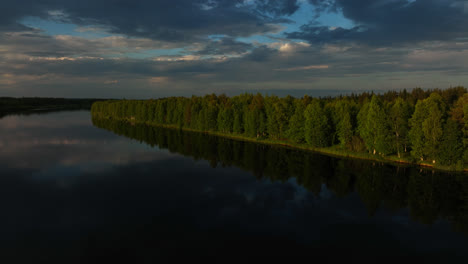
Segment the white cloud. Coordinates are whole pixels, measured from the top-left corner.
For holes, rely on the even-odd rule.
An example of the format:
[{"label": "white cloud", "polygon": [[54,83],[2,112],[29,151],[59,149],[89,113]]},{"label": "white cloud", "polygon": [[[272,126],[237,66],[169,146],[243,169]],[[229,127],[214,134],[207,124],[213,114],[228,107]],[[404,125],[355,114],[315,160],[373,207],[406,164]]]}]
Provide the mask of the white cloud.
[{"label": "white cloud", "polygon": [[159,84],[168,83],[170,79],[169,77],[165,76],[160,76],[156,77],[153,77],[149,78],[150,85],[151,84]]},{"label": "white cloud", "polygon": [[288,43],[282,42],[274,42],[267,45],[271,48],[276,49],[283,53],[289,53],[297,51],[301,49],[307,48],[311,46],[311,45],[305,42],[286,42]]},{"label": "white cloud", "polygon": [[183,55],[181,56],[160,56],[153,59],[155,61],[192,61],[196,61],[201,60],[201,56],[195,55]]}]

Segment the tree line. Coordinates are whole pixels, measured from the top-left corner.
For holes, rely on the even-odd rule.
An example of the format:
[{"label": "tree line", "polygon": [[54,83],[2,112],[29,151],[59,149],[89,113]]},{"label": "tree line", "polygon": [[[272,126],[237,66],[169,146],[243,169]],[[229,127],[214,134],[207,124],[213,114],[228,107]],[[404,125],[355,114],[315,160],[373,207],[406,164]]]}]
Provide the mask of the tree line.
[{"label": "tree line", "polygon": [[425,224],[432,224],[441,219],[447,219],[457,230],[468,234],[468,179],[463,174],[434,171],[427,169],[422,171],[412,166],[392,166],[364,160],[350,159],[340,159],[314,153],[287,148],[234,140],[207,134],[179,130],[165,129],[160,127],[141,124],[129,125],[125,122],[108,119],[93,117],[92,122],[96,126],[159,148],[168,150],[197,160],[201,159],[209,161],[211,167],[222,166],[234,166],[253,173],[259,179],[266,179],[276,182],[286,182],[292,178],[309,191],[318,196],[325,187],[339,197],[345,197],[354,193],[358,194],[368,211],[369,215],[374,215],[381,207],[394,212],[398,212],[403,208],[408,208],[411,218]]},{"label": "tree line", "polygon": [[27,113],[39,111],[42,112],[50,111],[69,110],[87,110],[91,109],[92,104],[97,101],[103,99],[82,99],[60,98],[31,97],[15,98],[11,97],[0,97],[0,118],[4,115],[16,113]]},{"label": "tree line", "polygon": [[95,102],[92,107],[92,115],[101,118],[109,118],[134,122],[170,126],[201,131],[214,132],[245,137],[287,142],[317,148],[332,147],[352,152],[366,152],[379,157],[395,156],[413,162],[422,162],[462,169],[468,164],[468,98],[467,89],[460,87],[441,90],[423,90],[418,88],[411,91],[391,91],[383,94],[365,93],[334,97],[313,98],[306,95],[302,98],[269,96],[246,94],[230,97],[212,94],[201,97],[173,97],[150,100],[119,100]]}]

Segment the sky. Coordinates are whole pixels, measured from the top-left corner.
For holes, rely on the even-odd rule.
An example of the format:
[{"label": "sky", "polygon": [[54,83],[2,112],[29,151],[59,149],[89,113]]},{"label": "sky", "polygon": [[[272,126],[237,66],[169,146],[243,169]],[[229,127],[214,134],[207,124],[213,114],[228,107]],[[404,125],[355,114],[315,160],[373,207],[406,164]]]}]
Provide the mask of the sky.
[{"label": "sky", "polygon": [[468,0],[151,0],[18,0],[3,2],[0,11],[0,96],[28,96],[86,98],[156,98],[160,97],[202,95],[211,93],[233,95],[249,92],[254,93],[301,96],[305,95],[320,96],[343,94],[352,92],[398,90],[416,88],[446,88],[459,85],[468,86]]}]

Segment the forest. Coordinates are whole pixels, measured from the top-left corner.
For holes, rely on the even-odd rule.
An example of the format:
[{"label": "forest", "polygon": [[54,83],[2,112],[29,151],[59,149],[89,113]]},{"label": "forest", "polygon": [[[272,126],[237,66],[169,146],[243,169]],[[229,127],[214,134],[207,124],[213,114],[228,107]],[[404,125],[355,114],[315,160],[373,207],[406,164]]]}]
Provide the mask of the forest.
[{"label": "forest", "polygon": [[425,90],[418,88],[412,90],[392,91],[381,94],[369,93],[353,94],[344,96],[313,98],[306,95],[301,98],[246,94],[230,97],[212,94],[201,97],[174,97],[146,100],[116,100],[95,102],[92,106],[91,111],[93,118],[110,119],[196,131],[270,143],[287,145],[343,155],[412,163],[452,170],[466,170],[468,163],[468,97],[467,90],[464,86],[445,89]]},{"label": "forest", "polygon": [[94,102],[98,101],[100,99],[79,99],[57,98],[26,97],[19,98],[7,97],[0,97],[0,117],[4,115],[15,113],[42,112],[62,110],[89,110]]}]

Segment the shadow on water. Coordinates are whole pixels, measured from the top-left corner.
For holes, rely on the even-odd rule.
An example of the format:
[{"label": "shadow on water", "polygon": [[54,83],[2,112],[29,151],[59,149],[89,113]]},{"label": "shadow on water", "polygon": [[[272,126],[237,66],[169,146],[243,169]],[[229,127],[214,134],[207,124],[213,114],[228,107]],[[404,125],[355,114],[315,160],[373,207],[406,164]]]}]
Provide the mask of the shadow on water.
[{"label": "shadow on water", "polygon": [[179,130],[168,129],[140,124],[132,124],[106,119],[93,119],[93,124],[98,127],[135,140],[198,160],[203,159],[209,161],[212,167],[221,166],[234,166],[253,173],[259,179],[267,179],[274,182],[285,182],[294,177],[298,183],[317,196],[320,195],[324,186],[338,197],[344,197],[356,192],[367,209],[369,216],[374,215],[377,210],[382,207],[395,212],[403,208],[408,208],[412,219],[426,225],[430,225],[441,219],[446,219],[451,223],[454,230],[468,235],[468,177],[462,173],[451,173],[436,171],[410,166],[397,166],[364,160],[337,158],[310,152],[281,147],[227,139],[210,135]]},{"label": "shadow on water", "polygon": [[0,123],[0,163],[0,259],[5,263],[85,263],[129,262],[150,263],[169,257],[220,256],[223,262],[238,258],[245,263],[249,255],[262,255],[262,261],[279,255],[298,256],[330,260],[404,260],[466,263],[468,256],[468,178],[463,174],[436,172],[408,166],[395,166],[362,160],[342,159],[294,149],[250,143],[196,133],[104,120],[93,119],[94,128],[86,111],[26,117],[11,118]]}]

